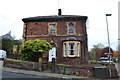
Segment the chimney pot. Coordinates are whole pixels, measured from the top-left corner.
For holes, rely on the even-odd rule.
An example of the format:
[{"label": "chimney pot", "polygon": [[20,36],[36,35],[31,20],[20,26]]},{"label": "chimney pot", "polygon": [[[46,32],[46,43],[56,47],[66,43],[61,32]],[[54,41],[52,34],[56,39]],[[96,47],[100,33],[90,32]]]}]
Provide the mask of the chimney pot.
[{"label": "chimney pot", "polygon": [[61,16],[62,14],[62,13],[61,9],[58,9],[58,16]]}]

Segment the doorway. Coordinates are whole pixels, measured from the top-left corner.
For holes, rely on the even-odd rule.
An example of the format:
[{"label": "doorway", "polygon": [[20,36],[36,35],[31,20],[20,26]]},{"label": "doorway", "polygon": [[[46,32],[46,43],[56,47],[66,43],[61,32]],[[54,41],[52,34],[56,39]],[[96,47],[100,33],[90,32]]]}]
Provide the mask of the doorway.
[{"label": "doorway", "polygon": [[53,47],[49,52],[49,60],[48,58],[49,62],[52,62],[52,58],[55,58],[56,60],[56,47]]}]

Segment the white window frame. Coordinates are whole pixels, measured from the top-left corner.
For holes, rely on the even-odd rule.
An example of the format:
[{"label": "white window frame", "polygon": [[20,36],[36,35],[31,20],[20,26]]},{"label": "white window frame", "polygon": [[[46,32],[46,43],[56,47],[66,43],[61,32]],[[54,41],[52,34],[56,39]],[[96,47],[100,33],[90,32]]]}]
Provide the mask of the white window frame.
[{"label": "white window frame", "polygon": [[[67,42],[63,42],[63,56],[66,57],[80,57],[81,49],[80,45],[81,47],[80,42],[76,41],[65,41]],[[72,50],[74,50],[73,55],[70,55],[70,49],[71,51],[69,43],[70,44],[71,43],[74,43],[74,46]]]},{"label": "white window frame", "polygon": [[80,43],[77,43],[77,54],[78,58],[80,55],[80,51],[81,47],[80,49]]},{"label": "white window frame", "polygon": [[67,55],[67,52],[66,47],[67,49],[67,44],[65,43],[63,43],[63,45],[64,57],[68,56]]}]

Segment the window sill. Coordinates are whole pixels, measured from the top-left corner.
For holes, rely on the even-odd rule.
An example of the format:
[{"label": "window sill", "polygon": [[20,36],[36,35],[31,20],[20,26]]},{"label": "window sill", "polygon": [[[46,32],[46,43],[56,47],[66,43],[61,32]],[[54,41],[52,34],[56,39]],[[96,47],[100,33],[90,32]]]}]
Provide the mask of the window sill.
[{"label": "window sill", "polygon": [[77,57],[81,57],[79,56],[71,55],[73,56],[70,55],[68,56],[62,56],[65,57],[71,57],[69,58],[75,57],[73,58]]},{"label": "window sill", "polygon": [[70,36],[76,35],[74,34],[66,34]]},{"label": "window sill", "polygon": [[56,36],[58,34],[49,34],[49,36]]}]

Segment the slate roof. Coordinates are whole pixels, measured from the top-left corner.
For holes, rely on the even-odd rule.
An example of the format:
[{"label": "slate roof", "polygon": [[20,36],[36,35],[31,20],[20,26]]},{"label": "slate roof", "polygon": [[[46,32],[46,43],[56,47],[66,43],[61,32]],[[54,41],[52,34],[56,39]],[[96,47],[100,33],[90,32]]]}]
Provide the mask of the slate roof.
[{"label": "slate roof", "polygon": [[11,31],[6,34],[1,36],[0,37],[0,38],[4,39],[3,38],[14,40],[12,36],[11,35]]},{"label": "slate roof", "polygon": [[68,21],[81,20],[85,20],[89,17],[85,16],[73,15],[62,15],[60,16],[55,15],[51,16],[38,16],[34,17],[24,18],[21,20],[24,22],[50,22],[63,21]]}]

